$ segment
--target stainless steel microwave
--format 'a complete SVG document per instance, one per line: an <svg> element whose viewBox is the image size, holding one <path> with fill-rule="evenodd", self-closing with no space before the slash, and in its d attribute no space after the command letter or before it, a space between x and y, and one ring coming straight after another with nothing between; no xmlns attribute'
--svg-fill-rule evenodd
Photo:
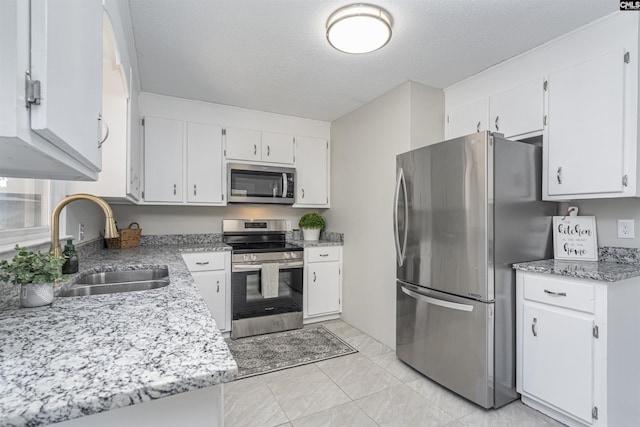
<svg viewBox="0 0 640 427"><path fill-rule="evenodd" d="M296 174L294 168L288 168L247 164L233 163L229 163L227 173L228 203L235 203L282 204L290 205L295 202L295 178Z"/></svg>

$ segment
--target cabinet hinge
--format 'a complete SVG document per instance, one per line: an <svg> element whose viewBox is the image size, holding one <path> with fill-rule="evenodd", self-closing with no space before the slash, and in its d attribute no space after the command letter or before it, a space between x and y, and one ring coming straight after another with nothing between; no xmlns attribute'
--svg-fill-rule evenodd
<svg viewBox="0 0 640 427"><path fill-rule="evenodd" d="M226 129L223 128L221 131L223 136L226 136Z"/></svg>
<svg viewBox="0 0 640 427"><path fill-rule="evenodd" d="M221 200L225 201L224 200L224 194L221 194Z"/></svg>
<svg viewBox="0 0 640 427"><path fill-rule="evenodd" d="M547 124L547 115L544 115L543 120L543 125L546 126Z"/></svg>
<svg viewBox="0 0 640 427"><path fill-rule="evenodd" d="M38 80L32 80L29 69L25 73L25 103L27 108L34 104L36 105L40 105L41 97L41 82Z"/></svg>
<svg viewBox="0 0 640 427"><path fill-rule="evenodd" d="M548 82L549 81L545 80L543 82L543 91L545 91L545 93L548 89Z"/></svg>
<svg viewBox="0 0 640 427"><path fill-rule="evenodd" d="M327 151L329 149L329 145L328 141L326 141L326 145Z"/></svg>
<svg viewBox="0 0 640 427"><path fill-rule="evenodd" d="M596 420L598 419L598 409L595 405L592 410L592 418Z"/></svg>
<svg viewBox="0 0 640 427"><path fill-rule="evenodd" d="M145 126L145 117L142 117L141 120L141 125L144 126Z"/></svg>
<svg viewBox="0 0 640 427"><path fill-rule="evenodd" d="M594 325L593 330L593 334L594 338L598 339L599 337L599 329L597 325Z"/></svg>
<svg viewBox="0 0 640 427"><path fill-rule="evenodd" d="M447 115L446 120L448 124L450 120L449 118L449 115Z"/></svg>
<svg viewBox="0 0 640 427"><path fill-rule="evenodd" d="M624 175L622 179L622 183L624 187L627 187L628 185L628 175Z"/></svg>
<svg viewBox="0 0 640 427"><path fill-rule="evenodd" d="M225 158L226 156L226 150L227 149L223 150L223 154Z"/></svg>
<svg viewBox="0 0 640 427"><path fill-rule="evenodd" d="M629 52L625 52L624 57L624 62L628 64L630 61L630 54Z"/></svg>

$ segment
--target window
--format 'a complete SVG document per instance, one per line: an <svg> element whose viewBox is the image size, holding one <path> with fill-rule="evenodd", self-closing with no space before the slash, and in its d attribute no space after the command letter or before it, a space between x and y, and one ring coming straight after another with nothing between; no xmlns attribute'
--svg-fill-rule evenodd
<svg viewBox="0 0 640 427"><path fill-rule="evenodd" d="M23 244L27 241L45 239L49 237L50 223L49 214L51 210L51 183L47 180L27 179L0 177L0 247L7 246L11 247L17 243Z"/></svg>

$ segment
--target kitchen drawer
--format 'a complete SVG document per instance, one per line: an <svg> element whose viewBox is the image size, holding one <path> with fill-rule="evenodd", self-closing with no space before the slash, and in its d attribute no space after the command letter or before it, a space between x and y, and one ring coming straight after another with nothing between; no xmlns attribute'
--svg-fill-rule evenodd
<svg viewBox="0 0 640 427"><path fill-rule="evenodd" d="M318 262L339 261L340 257L340 246L332 246L330 247L310 248L304 249L307 253L307 262L311 263Z"/></svg>
<svg viewBox="0 0 640 427"><path fill-rule="evenodd" d="M225 270L225 254L222 252L208 252L206 253L186 253L182 255L189 271L198 271L221 270Z"/></svg>
<svg viewBox="0 0 640 427"><path fill-rule="evenodd" d="M593 284L572 281L551 276L547 277L543 276L538 276L524 275L524 298L527 300L540 302L546 304L572 309L589 313L594 313L595 307L595 289Z"/></svg>

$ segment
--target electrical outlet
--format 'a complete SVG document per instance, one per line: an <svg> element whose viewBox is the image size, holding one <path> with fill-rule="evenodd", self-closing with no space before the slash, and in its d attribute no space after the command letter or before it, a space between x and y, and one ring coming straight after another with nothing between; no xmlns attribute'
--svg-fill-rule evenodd
<svg viewBox="0 0 640 427"><path fill-rule="evenodd" d="M634 225L635 221L632 219L617 219L617 234L618 238L627 239L631 239L635 238Z"/></svg>
<svg viewBox="0 0 640 427"><path fill-rule="evenodd" d="M84 240L84 232L85 234L84 228L84 224L79 224L78 229L78 241L80 242Z"/></svg>

